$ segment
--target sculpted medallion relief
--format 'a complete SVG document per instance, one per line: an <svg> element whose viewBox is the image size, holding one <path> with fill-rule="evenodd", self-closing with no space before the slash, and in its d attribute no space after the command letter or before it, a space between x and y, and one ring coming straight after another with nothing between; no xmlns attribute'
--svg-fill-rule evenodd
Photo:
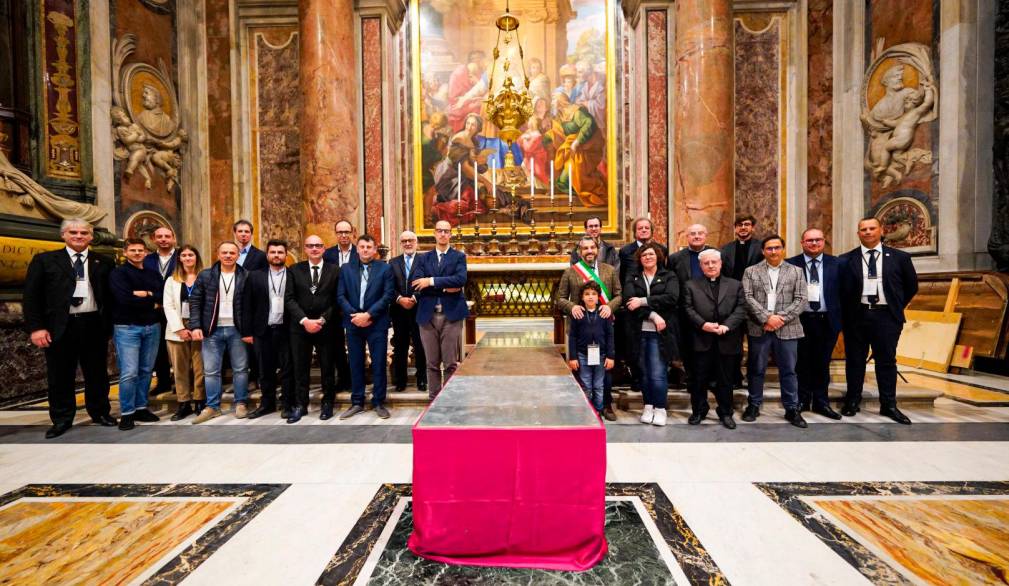
<svg viewBox="0 0 1009 586"><path fill-rule="evenodd" d="M188 142L188 134L179 125L179 112L174 85L165 63L159 59L157 68L145 63L125 63L127 58L135 51L137 38L132 34L127 34L113 43L113 106L110 111L115 141L114 157L125 162L123 173L127 179L135 173L140 174L147 189L151 189L153 173L160 173L164 179L167 192L172 192L178 183L183 159L182 150Z"/></svg>
<svg viewBox="0 0 1009 586"><path fill-rule="evenodd" d="M883 188L899 185L903 179L918 164L932 164L932 150L913 147L915 133L919 125L932 122L938 115L938 91L929 47L918 43L905 43L882 49L883 39L878 39L872 55L872 62L865 74L861 120L867 135L867 147L864 162L865 168Z"/></svg>

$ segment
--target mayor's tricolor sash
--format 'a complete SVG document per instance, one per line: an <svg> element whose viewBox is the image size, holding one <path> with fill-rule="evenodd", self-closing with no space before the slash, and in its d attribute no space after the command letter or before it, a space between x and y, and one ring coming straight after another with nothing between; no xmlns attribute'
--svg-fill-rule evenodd
<svg viewBox="0 0 1009 586"><path fill-rule="evenodd" d="M611 298L609 290L598 275L584 260L581 260L571 267L582 277L583 282L594 281L600 286L601 292L600 300L604 304L608 304Z"/></svg>

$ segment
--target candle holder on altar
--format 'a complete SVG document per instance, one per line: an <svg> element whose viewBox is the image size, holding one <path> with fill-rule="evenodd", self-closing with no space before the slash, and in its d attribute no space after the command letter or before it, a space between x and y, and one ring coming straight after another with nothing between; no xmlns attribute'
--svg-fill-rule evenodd
<svg viewBox="0 0 1009 586"><path fill-rule="evenodd" d="M487 245L486 254L489 256L497 256L501 254L501 244L497 237L497 216L499 211L496 200L489 210L491 216L490 239Z"/></svg>
<svg viewBox="0 0 1009 586"><path fill-rule="evenodd" d="M388 256L390 252L390 247L384 244L380 244L377 248L378 255L379 259L384 261L388 259Z"/></svg>
<svg viewBox="0 0 1009 586"><path fill-rule="evenodd" d="M457 210L456 214L457 218L456 235L456 241L454 244L454 248L459 251L465 253L466 251L464 240L462 225L462 219L461 204L457 204Z"/></svg>
<svg viewBox="0 0 1009 586"><path fill-rule="evenodd" d="M529 238L526 244L526 253L530 255L537 255L542 253L542 245L536 238L535 207L531 206L528 210L529 214L529 221L530 229Z"/></svg>
<svg viewBox="0 0 1009 586"><path fill-rule="evenodd" d="M520 244L517 238L517 230L516 215L520 209L518 204L519 200L516 191L516 186L512 183L511 190L511 200L509 208L509 214L511 218L510 223L510 233L511 237L506 247L505 254L513 256L518 255L522 252Z"/></svg>
<svg viewBox="0 0 1009 586"><path fill-rule="evenodd" d="M480 236L480 232L479 213L474 214L473 240L469 247L469 254L475 256L483 256L485 253L484 245Z"/></svg>
<svg viewBox="0 0 1009 586"><path fill-rule="evenodd" d="M556 239L555 216L555 210L553 209L552 200L551 202L549 238L545 250L546 255L555 255L561 252L561 249Z"/></svg>
<svg viewBox="0 0 1009 586"><path fill-rule="evenodd" d="M573 199L569 197L567 214L568 220L568 231L567 240L563 250L563 254L570 254L574 247L573 206Z"/></svg>

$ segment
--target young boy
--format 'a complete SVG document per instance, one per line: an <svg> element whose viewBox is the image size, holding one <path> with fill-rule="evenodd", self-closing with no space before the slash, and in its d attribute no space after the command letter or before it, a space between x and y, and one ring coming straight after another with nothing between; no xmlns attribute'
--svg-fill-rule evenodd
<svg viewBox="0 0 1009 586"><path fill-rule="evenodd" d="M615 355L613 323L599 316L598 311L601 288L595 281L587 281L580 289L579 296L586 311L583 319L571 319L568 340L569 368L576 371L586 394L597 412L603 412L603 390L605 371L613 368Z"/></svg>

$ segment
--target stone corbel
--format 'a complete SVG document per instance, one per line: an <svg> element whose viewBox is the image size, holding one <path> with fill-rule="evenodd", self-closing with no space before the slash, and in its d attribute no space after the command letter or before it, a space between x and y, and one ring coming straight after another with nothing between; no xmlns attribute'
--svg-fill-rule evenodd
<svg viewBox="0 0 1009 586"><path fill-rule="evenodd" d="M402 26L407 8L406 0L355 0L355 11L361 14L369 13L372 14L384 14L391 33L397 33Z"/></svg>

